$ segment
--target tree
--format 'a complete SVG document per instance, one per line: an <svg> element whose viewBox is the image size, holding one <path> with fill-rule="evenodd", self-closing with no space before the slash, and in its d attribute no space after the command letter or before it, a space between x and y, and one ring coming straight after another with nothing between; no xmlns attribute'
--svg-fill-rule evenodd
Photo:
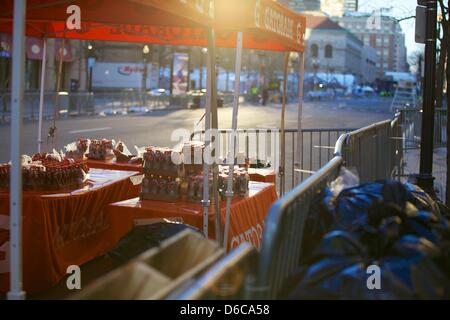
<svg viewBox="0 0 450 320"><path fill-rule="evenodd" d="M450 136L450 128L449 124L450 122L450 114L448 111L448 106L450 99L450 91L448 85L450 82L450 67L448 63L446 65L446 76L447 88L446 92L447 98L447 159L446 157L447 163L446 189L446 204L450 206L450 176L448 173L448 168L450 165L450 142L448 137ZM446 26L447 33L447 37L450 33L450 29L449 16L450 0L447 1L446 13L447 17L446 18L447 22ZM446 50L447 54L447 58L450 57L450 47L447 40ZM443 6L443 0L438 0L441 7Z"/></svg>
<svg viewBox="0 0 450 320"><path fill-rule="evenodd" d="M411 71L415 73L417 76L417 80L419 84L419 87L422 88L422 71L423 67L424 55L423 51L421 51L417 50L410 54L408 58L408 64L410 65Z"/></svg>

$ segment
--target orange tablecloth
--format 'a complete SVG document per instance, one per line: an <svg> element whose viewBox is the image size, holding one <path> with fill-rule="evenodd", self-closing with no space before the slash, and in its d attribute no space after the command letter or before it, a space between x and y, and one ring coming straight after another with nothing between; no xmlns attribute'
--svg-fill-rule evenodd
<svg viewBox="0 0 450 320"><path fill-rule="evenodd" d="M50 288L65 276L68 265L80 265L102 254L116 244L111 243L105 235L108 231L110 223L104 209L110 203L138 196L141 185L134 185L130 178L139 172L91 169L89 185L81 189L66 193L53 194L27 191L23 193L23 272L24 289L29 292L35 292ZM9 288L9 193L3 192L0 195L0 291L6 292Z"/></svg>
<svg viewBox="0 0 450 320"><path fill-rule="evenodd" d="M89 168L105 169L114 170L133 171L137 171L142 172L142 165L140 164L118 163L114 161L110 160L111 161L101 160L86 160L86 163Z"/></svg>
<svg viewBox="0 0 450 320"><path fill-rule="evenodd" d="M272 183L276 184L276 174L274 170L270 168L249 168L248 171L250 178L251 181L255 181Z"/></svg>
<svg viewBox="0 0 450 320"><path fill-rule="evenodd" d="M191 225L201 230L203 225L203 209L201 205L196 203L181 202L173 203L159 201L141 200L137 198L132 199L110 204L107 209L107 213L111 223L111 242L116 242L123 236L132 229L135 219L168 218L182 218L184 223ZM241 243L246 241L252 243L259 249L261 244L265 218L271 205L277 198L276 190L273 184L257 182L250 182L250 192L248 197L240 197L233 199L231 208L230 221L230 230L228 248L236 248ZM209 233L210 237L214 237L214 215L210 209L209 218ZM222 221L224 225L225 217L225 201L221 205Z"/></svg>

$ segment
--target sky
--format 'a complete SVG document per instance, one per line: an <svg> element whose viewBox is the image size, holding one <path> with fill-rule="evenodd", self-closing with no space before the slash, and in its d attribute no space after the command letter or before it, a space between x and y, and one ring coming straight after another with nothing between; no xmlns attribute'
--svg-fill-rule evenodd
<svg viewBox="0 0 450 320"><path fill-rule="evenodd" d="M417 4L417 0L359 0L359 11L371 12L374 10L378 10L381 8L391 8L390 14L396 18L402 18L415 15L415 9ZM405 34L405 41L407 48L407 52L408 56L413 52L417 50L422 50L423 45L419 44L416 44L414 39L415 35L415 19L411 19L400 22L402 29Z"/></svg>

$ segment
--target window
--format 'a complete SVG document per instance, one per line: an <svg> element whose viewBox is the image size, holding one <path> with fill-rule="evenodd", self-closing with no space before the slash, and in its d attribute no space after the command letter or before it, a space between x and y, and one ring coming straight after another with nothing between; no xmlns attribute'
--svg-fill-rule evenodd
<svg viewBox="0 0 450 320"><path fill-rule="evenodd" d="M333 56L333 50L332 46L328 44L328 45L325 46L325 58L332 58Z"/></svg>
<svg viewBox="0 0 450 320"><path fill-rule="evenodd" d="M312 44L314 45L311 45L311 55L313 58L317 58L318 56L318 46L316 44Z"/></svg>
<svg viewBox="0 0 450 320"><path fill-rule="evenodd" d="M382 45L382 40L380 35L377 35L376 38L376 45L377 47Z"/></svg>

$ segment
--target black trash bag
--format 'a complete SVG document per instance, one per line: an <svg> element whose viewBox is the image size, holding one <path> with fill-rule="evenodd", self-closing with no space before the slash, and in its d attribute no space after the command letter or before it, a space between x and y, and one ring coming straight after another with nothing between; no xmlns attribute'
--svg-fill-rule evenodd
<svg viewBox="0 0 450 320"><path fill-rule="evenodd" d="M448 220L439 212L439 208L435 202L424 192L416 186L409 184L403 184L397 181L387 181L367 184L343 190L335 200L329 200L324 198L326 207L334 221L329 230L342 230L353 232L363 230L363 233L368 232L371 226L377 228L384 219L391 217L399 217L402 221L402 234L414 234L428 239L436 244L445 239L450 239L450 229Z"/></svg>
<svg viewBox="0 0 450 320"><path fill-rule="evenodd" d="M151 248L159 246L161 242L186 229L189 229L199 233L201 232L197 229L188 225L177 223L165 222L156 223L147 225L136 226L119 241L114 248L109 251L107 255L117 266L127 262L142 253Z"/></svg>
<svg viewBox="0 0 450 320"><path fill-rule="evenodd" d="M367 254L367 250L361 246L352 234L344 231L334 231L327 234L322 241L315 252L316 261L307 268L301 270L301 274L295 276L301 279L297 287L291 293L288 297L290 299L390 299L394 297L393 293L397 296L406 298L410 297L408 288L404 285L390 273L381 273L381 284L386 283L386 289L383 293L379 290L369 290L367 286L367 267L373 263Z"/></svg>
<svg viewBox="0 0 450 320"><path fill-rule="evenodd" d="M326 259L330 264L330 269L325 270L327 274L333 274L340 270L344 262L345 265L357 262L359 261L361 256L365 256L365 250L351 234L343 231L332 231L324 236L322 241L318 241L319 246L316 244L315 249L309 256L305 256L299 268L294 272L292 276L287 279L282 287L282 291L280 294L282 298L288 298L291 291L295 289L297 284L303 279L308 271L309 266L313 265L321 260ZM356 260L347 259L351 256L355 256ZM324 275L320 274L317 276L322 279ZM345 256L345 260L341 258Z"/></svg>
<svg viewBox="0 0 450 320"><path fill-rule="evenodd" d="M442 210L428 195L416 186L395 181L381 181L342 190L336 198L328 187L320 193L322 200L315 200L306 219L303 241L302 250L307 249L307 255L302 251L300 265L296 273L287 280L281 296L296 299L405 299L419 298L438 299L449 297L450 280L450 224ZM378 264L382 271L383 290L369 290L366 285L367 275L367 265Z"/></svg>
<svg viewBox="0 0 450 320"><path fill-rule="evenodd" d="M366 255L366 251L351 234L341 231L333 231L325 236L315 253L318 259L307 268L303 269L297 277L301 279L297 286L289 295L288 299L415 299L419 298L426 299L446 299L450 297L449 292L450 285L448 277L435 265L433 258L439 255L439 249L432 243L425 239L413 236L404 236L394 244L392 252L381 260L373 260ZM380 267L380 289L370 289L369 285L371 273L366 269L372 264Z"/></svg>
<svg viewBox="0 0 450 320"><path fill-rule="evenodd" d="M424 191L416 185L409 183L405 183L404 186L408 192L408 201L412 203L418 210L430 211L439 216L440 214L439 205Z"/></svg>
<svg viewBox="0 0 450 320"><path fill-rule="evenodd" d="M316 194L312 201L307 215L305 219L301 249L300 254L300 264L305 261L308 261L314 249L321 240L325 234L329 232L333 223L334 219L333 217L327 209L326 201L328 201L332 196L331 191L327 188Z"/></svg>
<svg viewBox="0 0 450 320"><path fill-rule="evenodd" d="M330 232L324 236L318 247L315 249L313 257L318 260L319 260L325 257L348 256L357 256L363 258L368 257L366 248L361 245L357 238L356 238L350 233L338 230Z"/></svg>
<svg viewBox="0 0 450 320"><path fill-rule="evenodd" d="M332 229L336 230L353 231L368 224L368 219L367 212L369 208L383 201L383 198L381 192L382 188L382 184L378 183L371 184L367 184L342 190L338 196L334 199L328 200L326 201L327 209L334 218Z"/></svg>
<svg viewBox="0 0 450 320"><path fill-rule="evenodd" d="M441 252L440 248L427 239L410 235L406 235L399 239L392 248L390 253L381 261L382 271L387 271L391 273L403 283L411 292L412 298L429 299L446 299L450 298L450 285L449 270L442 269L439 265L439 259L441 256Z"/></svg>

